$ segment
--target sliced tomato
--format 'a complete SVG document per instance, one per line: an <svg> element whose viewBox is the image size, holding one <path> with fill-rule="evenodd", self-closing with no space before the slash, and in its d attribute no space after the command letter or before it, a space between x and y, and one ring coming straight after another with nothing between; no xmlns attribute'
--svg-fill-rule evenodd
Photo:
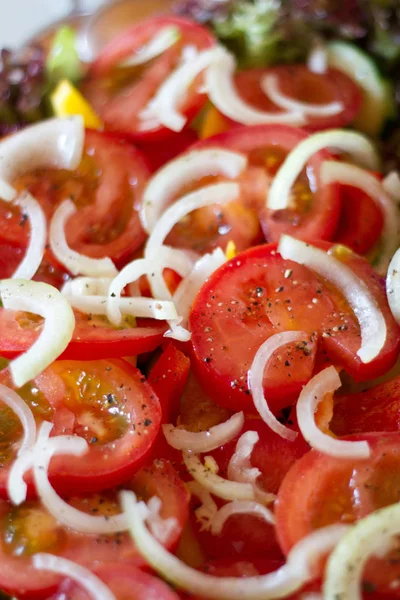
<svg viewBox="0 0 400 600"><path fill-rule="evenodd" d="M390 312L380 280L366 260L341 247L331 250L342 260L368 285L383 313L387 327L386 343L380 354L368 364L361 363L356 353L361 343L359 324L353 312L341 294L308 269L296 263L284 260L276 253L276 245L271 244L251 249L239 255L218 269L203 286L195 299L190 317L192 336L193 367L204 390L217 403L232 409L252 409L253 405L247 382L247 374L256 352L262 343L272 335L281 331L302 330L309 336L306 344L289 344L274 357L264 375L264 389L269 405L275 412L294 401L303 385L312 376L318 335L323 334L322 343L332 362L343 367L357 380L367 379L387 372L397 359L400 341L399 329ZM327 251L331 246L325 242L324 247Z"/></svg>
<svg viewBox="0 0 400 600"><path fill-rule="evenodd" d="M359 254L366 254L378 241L382 233L383 225L383 215L382 211L375 201L360 189L349 186L340 186L340 190L342 201L342 206L338 228L333 239L337 242L349 247Z"/></svg>
<svg viewBox="0 0 400 600"><path fill-rule="evenodd" d="M85 136L84 154L81 163L75 171L48 169L36 170L21 177L13 183L18 190L28 189L40 203L46 215L50 219L56 207L67 198L72 198L78 210L68 221L66 229L67 241L72 248L86 255L96 258L108 256L119 265L132 255L142 244L146 237L139 218L140 200L148 175L148 171L142 156L132 145L113 135L87 129ZM0 202L0 240L21 244L28 241L29 229L17 209Z"/></svg>
<svg viewBox="0 0 400 600"><path fill-rule="evenodd" d="M71 342L63 353L62 358L69 358L83 360L87 359L116 358L127 356L134 356L151 351L158 347L163 342L163 335L167 328L164 322L147 319L138 319L135 327L129 320L125 320L121 327L117 328L113 327L105 317L81 313L75 310L75 328ZM22 312L14 312L0 308L0 329L2 333L0 337L0 355L11 358L27 351L39 336L42 326L42 319Z"/></svg>
<svg viewBox="0 0 400 600"><path fill-rule="evenodd" d="M52 460L49 472L50 481L59 491L68 492L72 489L78 489L82 491L97 490L122 483L139 469L150 451L159 430L161 419L161 410L159 402L152 389L138 370L124 360L102 361L58 361L18 391L33 409L38 423L47 419L54 423L52 435L73 433L86 439L90 450L82 457L57 457ZM0 474L0 491L5 494L9 466L15 455L15 447L20 437L20 427L17 417L8 409L4 408L4 417L10 423L7 432L3 434L2 455L2 468ZM4 384L13 387L7 368L1 375Z"/></svg>
<svg viewBox="0 0 400 600"><path fill-rule="evenodd" d="M175 592L163 581L159 578L131 566L122 565L116 562L112 562L107 565L94 569L93 573L104 582L114 595L117 600L178 600L179 598ZM70 580L65 580L59 587L58 591L47 600L89 600L93 599L80 586Z"/></svg>
<svg viewBox="0 0 400 600"><path fill-rule="evenodd" d="M308 115L305 127L311 131L345 126L352 122L358 113L361 106L362 96L360 88L343 72L331 68L325 73L319 74L309 71L306 66L299 64L294 64L258 69L240 71L236 73L235 78L236 87L241 97L252 106L261 110L273 112L283 112L265 94L260 85L263 78L268 75L273 75L277 78L277 82L280 90L285 95L298 101L314 104L328 104L332 102L340 102L343 110L332 116L314 116Z"/></svg>
<svg viewBox="0 0 400 600"><path fill-rule="evenodd" d="M145 157L150 168L151 172L155 172L166 163L185 151L191 146L197 142L198 136L196 132L192 129L188 129L183 131L165 144L161 144L157 141L141 142L136 144Z"/></svg>
<svg viewBox="0 0 400 600"><path fill-rule="evenodd" d="M239 180L241 187L241 201L245 204L255 207L260 217L266 240L273 242L278 241L283 232L302 239L316 239L331 240L337 228L341 205L339 187L334 185L322 185L320 178L320 169L323 161L330 157L327 152L319 152L310 161L293 188L293 199L296 207L285 210L273 211L265 208L270 183L286 156L293 148L308 136L304 130L283 125L263 125L250 127L239 127L199 142L194 148L221 147L248 155L249 165Z"/></svg>
<svg viewBox="0 0 400 600"><path fill-rule="evenodd" d="M37 552L47 552L65 557L90 569L102 568L114 562L131 567L144 566L144 561L137 551L129 534L121 533L110 535L91 535L77 533L63 527L36 501L28 501L16 508L3 500L0 505L0 588L19 598L34 600L42 600L54 592L60 581L60 577L45 571L37 571L32 567L31 556ZM169 549L173 549L176 545L188 516L189 493L169 462L158 460L148 467L138 472L132 480L124 484L124 489L131 489L145 501L156 495L162 502L161 514L163 518L174 518L177 526L170 532L163 544ZM67 498L69 503L82 511L98 515L109 516L120 513L118 489L86 496L76 496Z"/></svg>
<svg viewBox="0 0 400 600"><path fill-rule="evenodd" d="M278 536L283 549L286 554L295 543L316 529L334 523L351 523L366 516L375 510L399 501L400 433L384 434L379 433L360 436L352 436L348 439L367 439L371 448L371 458L361 461L337 459L312 450L295 463L286 476L279 491L275 512ZM392 594L391 598L399 598L398 588L389 584L400 577L400 567L396 558L399 550L397 545L393 553L389 553L384 560L371 559L368 563L363 577L380 591Z"/></svg>
<svg viewBox="0 0 400 600"><path fill-rule="evenodd" d="M396 378L359 393L335 396L333 417L330 423L330 429L337 435L341 436L356 433L400 431L400 376Z"/></svg>
<svg viewBox="0 0 400 600"><path fill-rule="evenodd" d="M82 86L82 91L94 107L104 122L107 129L120 132L138 141L176 136L172 131L158 124L147 123L145 127L139 116L165 80L181 62L182 52L189 45L200 51L206 49L216 42L208 30L187 19L173 16L151 18L135 25L111 41L102 51L90 68L88 76ZM178 41L153 60L139 67L124 67L120 64L127 58L137 52L164 28L174 27L180 32ZM206 102L206 95L200 91L202 77L200 76L190 88L179 109L186 116L188 125Z"/></svg>

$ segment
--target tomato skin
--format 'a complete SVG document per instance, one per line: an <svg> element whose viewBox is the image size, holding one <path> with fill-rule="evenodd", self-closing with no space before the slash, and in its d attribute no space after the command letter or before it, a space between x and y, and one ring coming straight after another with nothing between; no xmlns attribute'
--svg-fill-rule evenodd
<svg viewBox="0 0 400 600"><path fill-rule="evenodd" d="M145 157L148 165L152 174L165 164L187 150L191 146L197 142L198 136L196 132L192 129L182 130L179 135L169 140L167 144L161 144L157 142L140 142L136 144Z"/></svg>
<svg viewBox="0 0 400 600"><path fill-rule="evenodd" d="M110 42L91 66L87 77L82 86L83 92L95 108L109 130L116 131L133 140L141 142L153 141L161 142L173 138L177 139L179 135L161 125L144 130L139 127L136 117L153 96L166 77L175 67L179 59L180 49L188 42L201 51L214 45L215 39L208 30L187 19L175 16L163 16L152 18L135 25ZM113 96L107 84L107 78L112 77L113 68L124 58L152 38L160 29L168 26L175 26L181 31L181 39L146 66L142 76L135 83L126 85L121 92ZM187 119L187 126L206 103L206 95L191 88L181 110Z"/></svg>

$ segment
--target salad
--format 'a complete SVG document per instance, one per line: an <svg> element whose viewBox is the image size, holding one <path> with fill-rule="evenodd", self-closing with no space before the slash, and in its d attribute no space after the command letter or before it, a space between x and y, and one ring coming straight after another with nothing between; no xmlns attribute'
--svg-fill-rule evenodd
<svg viewBox="0 0 400 600"><path fill-rule="evenodd" d="M394 600L400 597L400 415L400 189L396 73L400 58L396 26L397 2L350 3L339 10L337 3L187 0L172 11L134 24L110 41L91 64L81 63L75 30L63 25L48 48L32 46L17 54L2 50L0 80L0 590L6 598L22 600L321 600Z"/></svg>

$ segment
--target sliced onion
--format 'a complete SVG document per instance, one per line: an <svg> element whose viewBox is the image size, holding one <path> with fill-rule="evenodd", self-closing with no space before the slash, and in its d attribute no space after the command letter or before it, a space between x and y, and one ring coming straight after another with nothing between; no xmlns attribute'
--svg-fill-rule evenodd
<svg viewBox="0 0 400 600"><path fill-rule="evenodd" d="M256 354L248 374L248 385L252 394L254 405L263 421L276 433L285 439L293 442L297 436L297 433L283 425L276 419L269 407L266 400L263 387L264 371L275 352L290 343L303 342L307 340L308 336L305 332L297 331L289 331L280 333L274 334L261 345Z"/></svg>
<svg viewBox="0 0 400 600"><path fill-rule="evenodd" d="M117 600L115 595L111 591L92 571L68 559L50 554L44 553L37 553L32 558L32 563L35 569L49 571L69 578L76 582L82 589L86 591L93 600Z"/></svg>
<svg viewBox="0 0 400 600"><path fill-rule="evenodd" d="M177 308L179 315L183 318L183 322L186 326L194 299L203 284L220 266L226 262L226 257L221 248L217 248L211 253L206 254L197 261L190 272L179 284L173 296L173 300Z"/></svg>
<svg viewBox="0 0 400 600"><path fill-rule="evenodd" d="M41 263L44 253L46 242L47 229L46 218L40 204L27 192L20 194L15 203L21 207L23 214L27 216L30 224L30 237L28 246L24 258L17 268L12 277L14 278L30 280L36 273Z"/></svg>
<svg viewBox="0 0 400 600"><path fill-rule="evenodd" d="M400 178L399 173L395 171L391 171L383 180L382 185L386 193L398 203L400 203Z"/></svg>
<svg viewBox="0 0 400 600"><path fill-rule="evenodd" d="M118 67L130 67L144 64L145 63L160 55L177 42L180 38L180 31L178 27L172 26L161 28L153 37L136 52L119 63Z"/></svg>
<svg viewBox="0 0 400 600"><path fill-rule="evenodd" d="M164 434L169 445L178 450L188 450L197 453L201 453L210 452L229 442L239 433L243 426L244 420L244 416L243 412L239 412L231 416L227 421L200 432L192 432L176 427L171 424L165 424L162 426Z"/></svg>
<svg viewBox="0 0 400 600"><path fill-rule="evenodd" d="M400 247L394 255L389 265L386 280L386 289L388 302L392 313L397 323L400 324Z"/></svg>
<svg viewBox="0 0 400 600"><path fill-rule="evenodd" d="M325 74L327 70L328 66L328 55L327 51L326 46L321 40L317 40L314 44L308 56L307 63L307 67L311 72L319 74Z"/></svg>
<svg viewBox="0 0 400 600"><path fill-rule="evenodd" d="M71 306L63 295L54 287L41 282L12 279L0 280L0 295L4 309L16 311L24 311L39 315L44 318L43 328L38 338L26 352L10 362L9 366L13 382L16 387L21 387L40 373L56 359L67 347L72 337L75 325L75 318Z"/></svg>
<svg viewBox="0 0 400 600"><path fill-rule="evenodd" d="M128 297L119 298L117 306L121 315L129 315L141 318L153 318L159 320L166 320L178 318L175 306L172 301L160 301L145 297L132 298ZM66 298L74 308L82 312L95 315L107 315L107 306L108 296L68 296Z"/></svg>
<svg viewBox="0 0 400 600"><path fill-rule="evenodd" d="M110 277L78 277L66 281L61 290L62 293L67 296L103 296L108 294L109 287L113 279Z"/></svg>
<svg viewBox="0 0 400 600"><path fill-rule="evenodd" d="M25 173L36 169L48 167L72 170L78 166L82 155L84 139L84 124L81 115L65 118L54 118L25 128L15 134L4 139L0 144L0 197L7 201L11 201L18 195L12 184L14 180Z"/></svg>
<svg viewBox="0 0 400 600"><path fill-rule="evenodd" d="M281 210L289 207L290 199L290 192L291 188L311 157L316 153L327 148L334 148L349 154L363 166L371 170L379 170L379 158L373 145L367 137L355 132L339 129L320 132L312 135L301 142L289 153L274 178L268 192L267 207L274 210Z"/></svg>
<svg viewBox="0 0 400 600"><path fill-rule="evenodd" d="M195 595L214 600L270 600L290 595L299 589L316 576L316 570L319 560L331 550L345 533L349 527L341 525L333 525L319 529L303 539L294 546L288 555L286 564L276 571L265 575L246 578L236 577L219 577L210 575L191 568L165 549L151 534L145 525L146 514L143 508L143 503L137 502L133 492L123 491L121 495L121 504L128 517L130 525L130 532L136 547L141 555L161 576L177 586Z"/></svg>
<svg viewBox="0 0 400 600"><path fill-rule="evenodd" d="M381 274L385 274L390 260L397 248L398 244L400 229L398 210L391 196L387 194L381 182L370 173L359 167L353 165L335 161L325 161L321 168L321 179L322 183L328 185L335 182L356 187L372 198L382 211L384 222L382 236L382 249L377 267L376 268Z"/></svg>
<svg viewBox="0 0 400 600"><path fill-rule="evenodd" d="M59 205L54 214L50 226L49 240L51 249L53 253L60 263L68 269L72 274L76 275L81 274L89 276L102 276L111 277L117 275L117 270L114 264L110 258L94 259L71 249L68 245L65 233L65 228L68 220L76 212L76 208L71 200L67 199Z"/></svg>
<svg viewBox="0 0 400 600"><path fill-rule="evenodd" d="M326 117L335 115L339 113L343 110L343 103L336 101L326 104L315 104L299 101L284 94L279 88L279 80L277 76L273 74L266 74L261 80L260 84L263 91L272 101L275 105L288 111L297 112L306 115L320 117Z"/></svg>
<svg viewBox="0 0 400 600"><path fill-rule="evenodd" d="M334 393L341 385L340 378L334 366L330 366L317 374L303 388L296 405L297 417L300 430L307 442L314 448L327 455L342 458L364 459L370 457L370 450L368 442L364 441L355 442L339 440L324 433L318 428L315 422L315 413L319 403L321 402L326 394Z"/></svg>
<svg viewBox="0 0 400 600"><path fill-rule="evenodd" d="M183 218L195 210L216 204L226 204L235 200L239 197L240 191L240 186L236 183L217 183L217 184L205 186L182 197L172 205L168 207L159 219L152 231L146 245L145 250L146 256L150 252L154 252L162 246L166 237L177 223Z"/></svg>
<svg viewBox="0 0 400 600"><path fill-rule="evenodd" d="M169 338L177 340L183 342L188 342L191 338L191 332L190 332L179 324L182 320L181 317L177 320L169 320L168 322L170 329L165 332L163 336Z"/></svg>
<svg viewBox="0 0 400 600"><path fill-rule="evenodd" d="M210 99L213 104L222 114L238 123L246 125L269 124L279 123L299 126L305 123L304 115L299 112L289 112L285 113L279 112L273 113L259 110L246 103L239 95L234 82L234 74L236 67L236 61L233 55L224 48L220 47L215 50L212 62L208 68L206 74L206 86Z"/></svg>
<svg viewBox="0 0 400 600"><path fill-rule="evenodd" d="M151 532L158 541L165 545L169 538L170 539L172 534L177 533L178 523L176 518L170 517L166 519L162 518L160 513L161 511L162 503L159 497L151 497L147 504L147 521ZM124 511L121 516L127 524L129 530L129 522Z"/></svg>
<svg viewBox="0 0 400 600"><path fill-rule="evenodd" d="M359 323L361 335L361 345L356 354L363 363L368 363L376 358L386 342L387 330L384 317L372 294L364 282L347 266L332 256L321 250L284 234L279 241L278 251L283 258L306 266L333 284L336 288L340 290L352 309Z"/></svg>
<svg viewBox="0 0 400 600"><path fill-rule="evenodd" d="M228 465L227 474L229 480L244 483L250 483L254 489L256 499L264 504L268 504L275 501L277 495L265 492L257 483L257 479L261 475L261 471L256 467L252 467L251 460L251 456L255 446L259 439L259 434L255 431L247 431L241 435L237 442L235 451L232 455Z"/></svg>
<svg viewBox="0 0 400 600"><path fill-rule="evenodd" d="M151 291L154 298L165 300L172 300L172 295L169 290L163 275L163 270L167 268L171 269L183 278L187 277L193 267L194 261L194 257L187 251L163 245L161 248L153 252L148 251L146 257L152 262L152 270L147 274Z"/></svg>
<svg viewBox="0 0 400 600"><path fill-rule="evenodd" d="M13 390L1 384L0 385L0 401L7 405L16 415L20 421L23 429L23 435L18 452L18 456L34 445L36 438L36 424L31 410L26 402Z"/></svg>
<svg viewBox="0 0 400 600"><path fill-rule="evenodd" d="M185 186L210 175L220 175L230 179L236 179L247 165L247 159L245 155L222 149L210 149L196 150L183 155L169 162L154 174L148 183L144 193L142 207L140 214L142 225L148 234L153 230L163 212Z"/></svg>
<svg viewBox="0 0 400 600"><path fill-rule="evenodd" d="M188 92L195 79L212 61L216 49L212 48L201 52L192 60L184 62L179 66L167 77L159 88L155 95L139 114L139 118L145 122L149 120L157 119L158 123L175 132L180 132L184 127L187 121L187 117L179 110Z"/></svg>
<svg viewBox="0 0 400 600"><path fill-rule="evenodd" d="M395 536L400 535L400 504L396 503L376 511L355 523L339 542L328 560L323 589L323 596L325 600L362 600L363 596L362 589L362 576L367 560L372 556L381 552L382 547L387 547L389 542L394 540Z"/></svg>
<svg viewBox="0 0 400 600"><path fill-rule="evenodd" d="M233 515L244 514L257 517L271 524L275 524L275 518L273 513L267 508L258 502L250 501L243 501L237 500L228 503L221 507L217 512L211 524L211 533L214 535L220 535L227 520Z"/></svg>
<svg viewBox="0 0 400 600"><path fill-rule="evenodd" d="M195 509L196 520L200 523L200 531L210 530L213 520L218 512L218 508L209 491L207 490L196 481L191 481L185 485L192 494L196 496L201 502L201 506Z"/></svg>

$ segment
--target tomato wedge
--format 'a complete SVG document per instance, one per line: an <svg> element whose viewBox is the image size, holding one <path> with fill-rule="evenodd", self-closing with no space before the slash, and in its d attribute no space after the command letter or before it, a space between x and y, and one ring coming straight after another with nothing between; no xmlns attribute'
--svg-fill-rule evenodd
<svg viewBox="0 0 400 600"><path fill-rule="evenodd" d="M312 450L301 458L291 469L286 476L279 491L275 512L278 537L285 554L298 541L314 530L333 523L351 523L382 507L399 502L400 433L383 433L349 437L348 439L367 439L371 448L371 457L363 461L337 459ZM398 546L382 560L372 559L367 563L364 578L379 592L388 593L390 598L399 598L399 589L390 583L399 578L400 568L397 560Z"/></svg>
<svg viewBox="0 0 400 600"><path fill-rule="evenodd" d="M57 489L67 493L74 489L85 491L98 490L121 483L138 470L151 449L159 430L161 419L160 404L151 387L145 382L142 374L124 360L101 361L57 361L37 377L18 391L33 409L38 424L46 419L54 423L52 435L73 433L86 439L89 445L89 451L82 457L56 457L52 460L49 472L50 481ZM0 493L5 494L8 475L8 468L15 457L15 446L21 435L21 427L17 418L9 409L4 408L4 417L10 425L3 437L2 452L2 468L0 474ZM3 384L13 387L7 369L0 374Z"/></svg>
<svg viewBox="0 0 400 600"><path fill-rule="evenodd" d="M48 169L36 170L21 177L13 183L18 190L28 189L40 203L48 219L50 219L56 207L67 198L72 198L78 210L68 221L66 229L67 241L72 248L86 255L96 258L108 256L119 265L131 256L142 244L146 237L139 218L140 200L143 188L147 180L148 172L144 158L133 146L113 135L86 129L83 159L75 171ZM26 245L29 233L29 229L17 208L12 208L4 202L0 202L0 240L20 245Z"/></svg>
<svg viewBox="0 0 400 600"><path fill-rule="evenodd" d="M312 375L318 337L333 363L341 365L357 380L366 380L388 371L397 359L400 341L399 329L391 314L379 278L366 260L346 250L342 259L369 287L382 311L387 325L386 343L378 356L368 364L361 363L356 353L361 344L359 325L351 309L341 294L308 269L296 263L283 260L276 252L276 245L271 244L250 249L228 262L215 272L203 286L195 299L190 317L192 336L193 367L204 390L217 403L232 409L254 409L247 383L247 374L256 352L262 343L272 335L281 331L304 330L309 336L306 344L288 345L274 357L264 376L264 388L269 405L275 412L296 400L301 387ZM332 246L324 242L323 247L327 250Z"/></svg>
<svg viewBox="0 0 400 600"><path fill-rule="evenodd" d="M93 535L77 533L60 525L41 505L38 501L28 501L17 507L11 506L8 502L0 500L0 588L25 600L42 600L55 591L60 581L60 577L45 571L38 571L33 568L31 561L32 554L39 552L47 552L67 558L90 569L106 568L110 563L117 562L130 568L144 566L144 561L137 551L129 533L118 533L111 535ZM159 497L162 502L161 514L163 518L174 518L177 526L171 530L163 545L172 550L176 545L188 516L189 494L171 464L166 461L159 460L138 472L133 479L123 485L123 489L131 489L146 501L153 496ZM102 516L111 516L120 512L118 494L120 490L116 489L87 496L69 496L68 502L81 511Z"/></svg>
<svg viewBox="0 0 400 600"><path fill-rule="evenodd" d="M260 217L265 236L268 241L277 242L283 232L302 239L316 239L331 240L338 226L341 205L339 185L322 185L320 178L321 163L331 156L325 151L317 153L309 162L307 168L298 179L293 189L294 208L277 211L265 209L269 185L286 156L296 145L308 137L304 130L283 125L261 125L250 127L239 127L199 142L194 148L220 147L243 153L248 156L249 166L239 180L241 187L241 201L246 205L255 207Z"/></svg>
<svg viewBox="0 0 400 600"><path fill-rule="evenodd" d="M102 51L90 68L88 76L81 87L83 92L103 120L107 129L121 133L139 141L164 138L177 134L157 123L142 121L139 115L165 80L180 63L182 59L182 53L187 46L199 51L209 48L215 43L214 38L209 31L189 20L173 16L151 18L135 25L110 42ZM161 31L173 27L179 34L179 39L159 56L139 67L124 67L121 63L130 56L139 51ZM206 95L200 91L201 76L190 88L179 109L186 116L188 125L206 102Z"/></svg>

